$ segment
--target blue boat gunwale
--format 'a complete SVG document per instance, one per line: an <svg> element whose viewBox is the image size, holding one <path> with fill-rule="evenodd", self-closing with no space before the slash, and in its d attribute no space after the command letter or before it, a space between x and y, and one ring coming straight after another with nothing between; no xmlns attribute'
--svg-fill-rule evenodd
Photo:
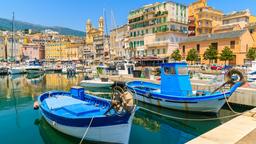
<svg viewBox="0 0 256 144"><path fill-rule="evenodd" d="M165 95L167 94L163 95L163 94L152 91L150 91L142 90L131 85L137 84L141 84L142 88L144 84L144 87L151 88L153 89L155 85L156 86L155 89L160 89L160 84L152 83L153 82L135 81L130 81L126 83L126 87L127 86L129 90L134 91L132 92L136 91L136 93L144 95L150 93L152 98L162 98L168 100L173 100L186 102L190 101L191 102L197 102L209 100L225 98L225 97L228 98L231 96L232 92L232 91L229 90L224 92L225 93L217 92L215 93L210 95L198 96L181 96ZM207 92L209 91L205 91L203 92ZM202 90L198 90L201 91L202 93Z"/></svg>
<svg viewBox="0 0 256 144"><path fill-rule="evenodd" d="M44 115L48 118L57 123L69 126L80 127L88 126L92 118L92 117L66 117L62 115L58 115L50 112L50 109L48 109L43 106L42 107L42 103L45 98L49 97L49 94L67 94L71 96L71 94L70 92L62 91L57 91L53 90L53 91L46 92L38 96L38 100L39 106L42 111L43 115ZM115 113L116 114L106 115L98 115L93 117L94 120L92 121L94 121L91 125L91 127L95 127L108 126L120 124L127 124L130 118L131 114L132 113L127 113L121 116ZM86 97L91 99L104 101L110 105L110 100L103 98L97 97L86 93ZM133 113L136 109L136 107L133 108L135 109L131 112ZM107 107L106 110L108 109Z"/></svg>

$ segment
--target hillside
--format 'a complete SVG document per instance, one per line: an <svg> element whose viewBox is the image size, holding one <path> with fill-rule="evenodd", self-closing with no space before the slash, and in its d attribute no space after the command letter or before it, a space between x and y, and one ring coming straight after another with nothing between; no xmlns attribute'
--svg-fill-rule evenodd
<svg viewBox="0 0 256 144"><path fill-rule="evenodd" d="M32 31L34 31L38 32L42 31L46 29L50 29L54 31L56 31L63 35L64 35L81 36L82 38L85 34L85 33L81 31L75 30L69 28L61 27L56 26L52 27L40 25L24 22L19 21L15 21L15 30L21 30L28 29L32 29ZM0 30L6 30L11 31L12 29L12 21L7 19L0 18Z"/></svg>

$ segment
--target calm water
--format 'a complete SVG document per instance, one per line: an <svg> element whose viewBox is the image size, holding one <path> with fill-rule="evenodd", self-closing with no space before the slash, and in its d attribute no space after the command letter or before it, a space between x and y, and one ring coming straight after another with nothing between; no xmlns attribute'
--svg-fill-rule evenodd
<svg viewBox="0 0 256 144"><path fill-rule="evenodd" d="M43 92L50 90L69 90L70 87L74 85L78 85L83 78L83 74L78 75L75 77L70 78L65 75L57 74L48 74L43 76L32 77L25 75L21 75L9 77L8 76L0 77L0 133L1 143L8 144L24 143L43 144L60 144L79 143L80 140L63 134L50 127L42 117L39 111L33 110L33 103L36 96ZM184 121L171 119L159 116L142 110L138 110L135 115L130 137L130 143L135 144L147 143L148 144L166 143L175 144L181 144L186 142L209 130L214 128L229 120L229 119L210 121ZM165 114L178 117L189 118L210 118L228 115L232 115L232 112L228 110L224 107L217 116L215 115L189 114L181 112L164 109L139 103L140 106ZM107 89L96 90L90 89L91 92L97 92L97 95L105 97L109 97L111 90ZM236 111L243 111L249 108L242 106L235 106Z"/></svg>

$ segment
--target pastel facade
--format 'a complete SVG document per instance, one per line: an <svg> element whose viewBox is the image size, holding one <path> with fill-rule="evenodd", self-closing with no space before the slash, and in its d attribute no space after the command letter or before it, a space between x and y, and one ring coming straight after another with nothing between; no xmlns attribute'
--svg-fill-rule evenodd
<svg viewBox="0 0 256 144"><path fill-rule="evenodd" d="M156 3L144 6L136 10L130 11L128 18L129 32L129 55L132 57L151 56L167 57L173 50L178 48L178 43L182 40L186 38L187 34L187 30L188 10L187 6L178 3L170 2L165 2L161 3Z"/></svg>
<svg viewBox="0 0 256 144"><path fill-rule="evenodd" d="M116 58L123 58L128 56L128 50L127 52L129 45L128 40L127 40L129 36L128 27L128 25L125 25L121 26L112 30L111 29L110 37L110 41L111 55Z"/></svg>
<svg viewBox="0 0 256 144"><path fill-rule="evenodd" d="M207 6L207 0L198 0L198 1L191 4L188 9L189 9L189 36L193 36L198 35L212 33L213 27L214 29L217 25L218 26L222 25L222 18L223 14L222 12L211 7Z"/></svg>
<svg viewBox="0 0 256 144"><path fill-rule="evenodd" d="M230 48L233 52L235 56L234 60L228 62L228 64L235 65L243 65L245 64L247 60L246 58L246 54L249 48L253 46L254 42L253 38L248 30L239 30L237 31L227 32L223 33L219 33L203 35L191 37L184 41L179 44L179 48L184 59L185 59L190 49L194 48L198 51L200 58L199 63L204 64L209 64L209 61L204 59L203 57L204 53L209 46L210 45L214 46L217 50L219 55L221 52L226 46ZM215 61L215 63L220 64L224 64L224 61L220 61L219 59Z"/></svg>
<svg viewBox="0 0 256 144"><path fill-rule="evenodd" d="M43 60L44 58L43 50L41 49L43 49L40 45L36 44L31 44L31 43L29 44L24 44L22 48L22 52L23 58L28 59L34 59Z"/></svg>

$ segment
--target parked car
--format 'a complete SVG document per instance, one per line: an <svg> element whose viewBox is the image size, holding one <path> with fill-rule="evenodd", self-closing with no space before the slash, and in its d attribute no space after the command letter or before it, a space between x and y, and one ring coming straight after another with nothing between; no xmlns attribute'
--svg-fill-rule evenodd
<svg viewBox="0 0 256 144"><path fill-rule="evenodd" d="M223 69L226 70L232 69L234 67L230 65L224 65Z"/></svg>
<svg viewBox="0 0 256 144"><path fill-rule="evenodd" d="M214 64L210 67L212 71L213 70L222 70L223 68L224 67Z"/></svg>

